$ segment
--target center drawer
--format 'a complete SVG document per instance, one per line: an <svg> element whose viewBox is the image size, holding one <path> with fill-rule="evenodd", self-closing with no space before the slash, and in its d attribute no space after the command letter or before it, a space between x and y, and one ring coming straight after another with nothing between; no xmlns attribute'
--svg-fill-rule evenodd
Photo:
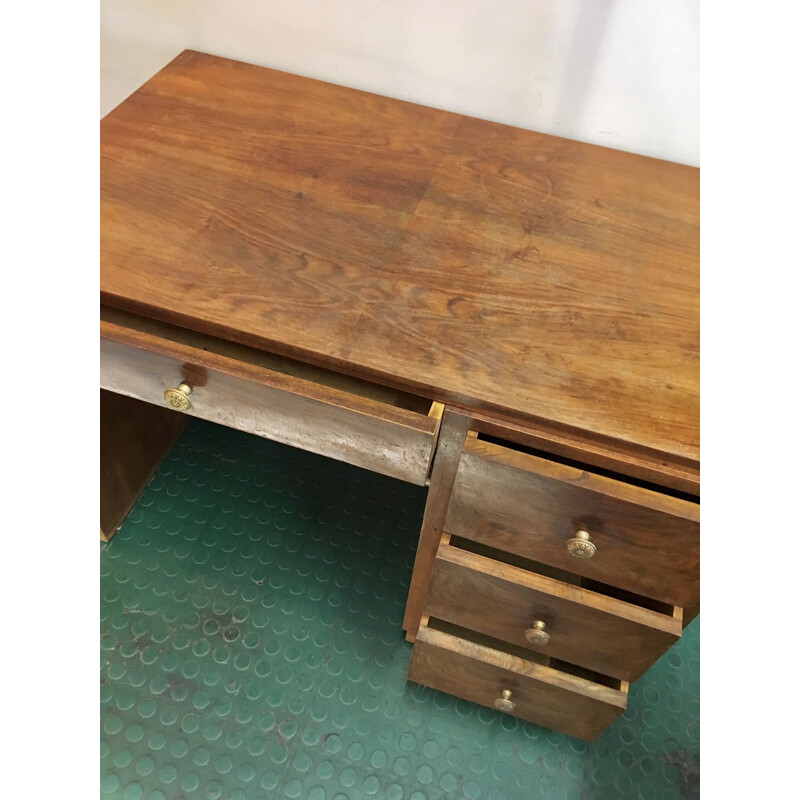
<svg viewBox="0 0 800 800"><path fill-rule="evenodd" d="M646 488L475 437L468 437L463 447L444 528L452 534L682 608L691 608L699 602L699 504L690 500Z"/></svg>
<svg viewBox="0 0 800 800"><path fill-rule="evenodd" d="M101 388L159 405L168 406L164 393L176 389L172 396L185 413L421 485L426 484L443 408L442 404L294 361L109 309L101 320Z"/></svg>
<svg viewBox="0 0 800 800"><path fill-rule="evenodd" d="M635 603L631 595L625 600L582 587L578 576L545 574L500 559L504 554L496 552L473 552L467 540L452 540L446 532L437 553L424 610L427 615L514 645L630 682L637 680L681 635L682 609L672 607L652 608Z"/></svg>

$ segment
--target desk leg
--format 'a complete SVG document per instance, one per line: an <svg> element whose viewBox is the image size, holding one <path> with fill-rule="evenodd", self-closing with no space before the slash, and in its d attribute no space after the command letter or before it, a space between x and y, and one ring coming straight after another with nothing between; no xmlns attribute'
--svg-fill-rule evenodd
<svg viewBox="0 0 800 800"><path fill-rule="evenodd" d="M100 397L101 440L100 445L100 537L107 542L118 529L163 459L172 447L186 424L187 417L177 412L105 390L101 390Z"/></svg>
<svg viewBox="0 0 800 800"><path fill-rule="evenodd" d="M471 419L446 408L442 420L431 475L430 484L410 586L403 626L408 641L415 641L423 610L424 603L450 500L460 457Z"/></svg>

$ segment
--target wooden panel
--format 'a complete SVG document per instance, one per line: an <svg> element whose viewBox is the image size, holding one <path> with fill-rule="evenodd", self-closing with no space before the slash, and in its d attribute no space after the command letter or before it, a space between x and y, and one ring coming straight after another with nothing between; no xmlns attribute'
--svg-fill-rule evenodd
<svg viewBox="0 0 800 800"><path fill-rule="evenodd" d="M580 588L444 544L438 552L424 609L426 614L522 647L628 681L636 681L681 635L681 623L678 619ZM532 646L523 635L535 619L544 621L551 640L544 646Z"/></svg>
<svg viewBox="0 0 800 800"><path fill-rule="evenodd" d="M645 469L696 468L699 460L699 169L468 118L187 50L101 122L101 294L105 302L227 338L511 420L525 421L587 441L615 442Z"/></svg>
<svg viewBox="0 0 800 800"><path fill-rule="evenodd" d="M682 615L682 627L684 628L694 620L699 614L700 610L700 606L699 601L697 604L689 608L685 609Z"/></svg>
<svg viewBox="0 0 800 800"><path fill-rule="evenodd" d="M529 423L523 424L507 420L500 420L482 413L472 412L472 434L482 433L497 438L512 441L547 453L554 456L581 462L589 466L622 474L628 477L700 498L700 473L698 464L689 460L682 462L678 459L663 460L655 451L642 456L625 447L624 443L609 440L589 442L564 430L558 431Z"/></svg>
<svg viewBox="0 0 800 800"><path fill-rule="evenodd" d="M695 605L699 599L699 505L687 501L663 495L475 439L468 439L463 449L445 527L453 534L473 540L683 608ZM589 531L598 551L592 559L571 558L565 544L581 526Z"/></svg>
<svg viewBox="0 0 800 800"><path fill-rule="evenodd" d="M414 647L408 674L408 679L491 708L505 689L512 691L512 701L516 703L515 716L585 740L592 740L614 720L627 706L627 690L618 690L504 653L425 626L420 626Z"/></svg>
<svg viewBox="0 0 800 800"><path fill-rule="evenodd" d="M101 390L100 397L100 538L108 542L118 529L163 459L172 447L185 426L187 418L167 408L160 408L129 397Z"/></svg>
<svg viewBox="0 0 800 800"><path fill-rule="evenodd" d="M454 413L447 409L443 417L431 477L410 586L409 593L403 624L408 640L413 642L420 620L436 553L442 534L444 522L462 447L469 424L469 418Z"/></svg>
<svg viewBox="0 0 800 800"><path fill-rule="evenodd" d="M101 305L100 320L128 330L131 341L146 347L144 343L153 339L136 340L136 333L147 334L151 337L226 357L235 361L291 376L325 387L337 389L346 394L373 400L383 405L414 411L440 420L443 405L422 397L353 377L345 374L211 336L139 315Z"/></svg>
<svg viewBox="0 0 800 800"><path fill-rule="evenodd" d="M403 409L399 409L259 367L103 322L101 329L101 385L105 388L163 406L163 392L185 381L194 388L189 414L422 485L427 479L438 420Z"/></svg>

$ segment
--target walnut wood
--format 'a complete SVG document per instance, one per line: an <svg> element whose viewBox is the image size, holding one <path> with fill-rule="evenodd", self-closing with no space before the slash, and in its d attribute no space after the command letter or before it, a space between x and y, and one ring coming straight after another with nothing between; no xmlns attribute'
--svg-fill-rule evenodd
<svg viewBox="0 0 800 800"><path fill-rule="evenodd" d="M618 442L621 461L629 456L654 473L696 467L699 461L698 169L477 120L187 50L105 118L101 125L101 295L107 303L243 343L558 433L586 442Z"/></svg>
<svg viewBox="0 0 800 800"><path fill-rule="evenodd" d="M513 715L582 739L592 740L624 710L627 704L627 686L618 690L498 651L440 631L420 626L414 647L408 673L408 679L489 707L501 696L504 689L512 690L512 700L517 704Z"/></svg>
<svg viewBox="0 0 800 800"><path fill-rule="evenodd" d="M438 552L425 605L426 614L516 645L611 676L634 682L680 637L682 628L679 619L574 586L442 543ZM552 639L544 646L532 646L524 636L535 620L543 620Z"/></svg>
<svg viewBox="0 0 800 800"><path fill-rule="evenodd" d="M127 329L131 341L146 348L146 339L137 340L135 332L152 335L158 339L180 344L226 357L238 362L266 368L271 371L292 376L353 395L374 400L385 405L429 415L437 420L441 418L440 404L433 405L431 400L306 363L190 330L149 318L101 305L101 322L111 323L119 328Z"/></svg>
<svg viewBox="0 0 800 800"><path fill-rule="evenodd" d="M698 170L453 114L187 50L104 119L101 126L101 210L102 386L156 404L148 408L183 422L187 416L160 409L164 389L185 381L193 387L190 413L430 487L404 622L409 640L416 641L409 677L490 706L506 687L513 690L521 717L590 739L625 708L627 682L617 690L577 675L557 659L635 679L695 614L699 597L698 504L590 472L593 468L699 497ZM554 669L519 636L534 608L548 620ZM445 524L455 534L520 557L516 566L444 544L435 560ZM578 469L466 436L469 428L587 466ZM597 582L592 591L531 572L522 558L580 575ZM570 559L565 544L579 525L588 528L599 550L591 560ZM679 606L672 617L608 596L622 589ZM436 569L428 607L424 604L435 561ZM465 636L444 632L449 619Z"/></svg>
<svg viewBox="0 0 800 800"><path fill-rule="evenodd" d="M187 418L166 408L160 408L138 400L100 389L100 525L101 539L109 541L118 529L165 456L169 452L185 426Z"/></svg>
<svg viewBox="0 0 800 800"><path fill-rule="evenodd" d="M626 484L476 439L467 439L462 452L445 526L450 533L683 608L694 606L699 600L699 505ZM571 558L565 544L581 526L588 530L599 551L592 559Z"/></svg>
<svg viewBox="0 0 800 800"><path fill-rule="evenodd" d="M443 526L449 503L461 452L469 426L469 417L454 413L446 407L441 422L426 503L403 622L403 628L407 634L407 640L413 642L423 613L424 603L437 550L442 537Z"/></svg>
<svg viewBox="0 0 800 800"><path fill-rule="evenodd" d="M381 403L246 362L101 321L101 385L105 388L162 406L164 391L185 381L195 388L191 396L192 408L186 413L422 485L428 476L438 421L425 415Z"/></svg>
<svg viewBox="0 0 800 800"><path fill-rule="evenodd" d="M609 440L588 442L565 431L555 431L530 423L522 424L500 419L472 411L472 436L481 433L531 447L556 456L581 462L587 465L607 470L692 495L699 499L700 489L699 465L689 461L682 464L676 459L666 462L654 451L645 458L632 452L621 443Z"/></svg>

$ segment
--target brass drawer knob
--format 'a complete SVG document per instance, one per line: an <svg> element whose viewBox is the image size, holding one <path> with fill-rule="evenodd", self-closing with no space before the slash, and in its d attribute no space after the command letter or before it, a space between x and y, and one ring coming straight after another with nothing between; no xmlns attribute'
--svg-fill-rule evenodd
<svg viewBox="0 0 800 800"><path fill-rule="evenodd" d="M177 389L167 389L164 393L164 398L170 407L180 411L187 411L191 409L192 405L189 399L192 389L187 383L181 383Z"/></svg>
<svg viewBox="0 0 800 800"><path fill-rule="evenodd" d="M586 559L591 558L597 553L597 547L590 539L590 534L585 530L578 530L575 534L575 536L567 541L567 550L572 557Z"/></svg>
<svg viewBox="0 0 800 800"><path fill-rule="evenodd" d="M551 637L545 630L545 622L540 620L535 620L533 623L533 627L526 630L524 635L527 641L531 644L537 646L543 646L547 645Z"/></svg>
<svg viewBox="0 0 800 800"><path fill-rule="evenodd" d="M502 691L502 697L495 700L494 704L495 708L506 713L513 713L517 705L510 699L512 692L506 689Z"/></svg>

